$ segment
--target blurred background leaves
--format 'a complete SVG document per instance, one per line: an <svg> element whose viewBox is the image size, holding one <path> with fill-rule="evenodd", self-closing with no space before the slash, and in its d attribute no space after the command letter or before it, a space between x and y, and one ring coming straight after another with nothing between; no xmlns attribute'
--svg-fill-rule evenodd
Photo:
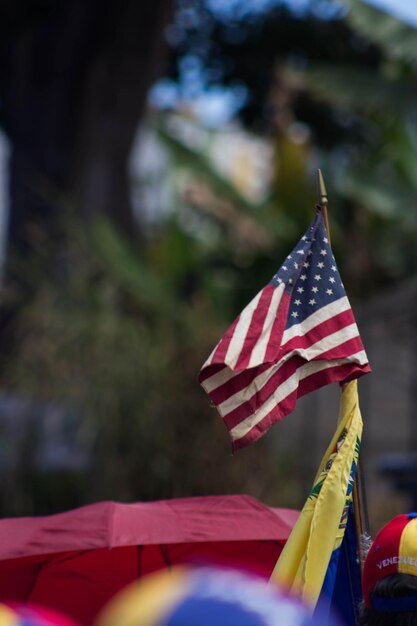
<svg viewBox="0 0 417 626"><path fill-rule="evenodd" d="M6 3L1 10L3 39L0 73L1 125L10 145L10 213L1 328L1 414L6 422L10 416L3 398L24 397L43 406L40 419L46 420L50 404L67 407L74 425L74 447L85 455L78 466L49 468L27 453L38 445L39 433L16 443L17 464L2 464L8 482L0 497L2 514L46 513L99 499L133 500L245 491L276 505L296 506L303 502L307 476L292 447L278 458L270 437L232 459L222 423L196 383L200 367L234 316L273 274L309 222L315 209L315 168L323 168L331 204L332 241L349 295L356 299L413 276L417 269L417 217L411 206L417 191L417 121L415 110L417 30L361 2L310 2L302 11L290 2L272 2L259 11L239 1L223 8L201 0L146 3L80 2ZM137 150L140 164L128 160ZM8 447L6 433L0 437L2 447ZM76 40L70 37L81 23Z"/></svg>

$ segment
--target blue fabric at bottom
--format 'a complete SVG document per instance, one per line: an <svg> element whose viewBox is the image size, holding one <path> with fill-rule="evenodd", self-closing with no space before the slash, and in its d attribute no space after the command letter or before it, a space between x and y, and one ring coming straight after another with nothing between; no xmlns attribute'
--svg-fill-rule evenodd
<svg viewBox="0 0 417 626"><path fill-rule="evenodd" d="M191 626L195 625L202 626L213 626L221 624L221 626L265 626L266 622L261 617L242 608L233 603L211 599L189 598L177 607L171 615L164 626Z"/></svg>

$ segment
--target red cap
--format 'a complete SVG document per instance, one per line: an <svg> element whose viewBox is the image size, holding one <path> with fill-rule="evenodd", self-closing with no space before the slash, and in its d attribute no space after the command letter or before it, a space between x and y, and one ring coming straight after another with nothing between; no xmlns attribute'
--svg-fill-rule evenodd
<svg viewBox="0 0 417 626"><path fill-rule="evenodd" d="M362 579L363 598L367 607L372 609L373 603L370 593L377 582L386 577L398 573L409 574L417 576L417 513L410 513L397 516L380 530L372 544L365 561Z"/></svg>

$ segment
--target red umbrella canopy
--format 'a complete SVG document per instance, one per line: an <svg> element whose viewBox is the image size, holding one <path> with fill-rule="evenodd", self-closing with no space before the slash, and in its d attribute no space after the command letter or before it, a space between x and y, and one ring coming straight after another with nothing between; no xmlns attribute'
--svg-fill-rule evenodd
<svg viewBox="0 0 417 626"><path fill-rule="evenodd" d="M45 517L0 519L0 601L22 601L48 607L65 613L86 626L90 625L101 608L115 593L138 577L165 567L184 562L213 563L239 567L268 577L298 516L298 512L287 509L272 509L247 495L201 497L128 504L109 502L97 503L64 513Z"/></svg>

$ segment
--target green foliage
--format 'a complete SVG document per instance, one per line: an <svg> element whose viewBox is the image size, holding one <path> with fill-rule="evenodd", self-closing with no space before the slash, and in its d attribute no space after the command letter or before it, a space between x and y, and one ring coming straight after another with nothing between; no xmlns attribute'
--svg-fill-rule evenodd
<svg viewBox="0 0 417 626"><path fill-rule="evenodd" d="M163 311L171 315L175 308L175 296L170 283L167 279L156 272L142 257L129 247L118 232L113 228L108 220L103 219L96 222L92 228L92 235L94 247L103 266L107 271L111 279L126 290L139 306L152 312Z"/></svg>
<svg viewBox="0 0 417 626"><path fill-rule="evenodd" d="M215 169L207 157L203 153L193 149L188 146L165 127L163 123L156 124L154 125L159 137L165 145L175 156L175 163L193 171L198 173L199 177L208 183L213 190L220 195L228 199L245 211L256 214L255 211L260 208L253 204L240 194L236 187L232 184Z"/></svg>
<svg viewBox="0 0 417 626"><path fill-rule="evenodd" d="M359 0L344 0L344 4L350 7L350 11L348 15L348 20L355 30L363 36L382 47L389 57L415 65L417 62L417 32L413 27L398 19Z"/></svg>
<svg viewBox="0 0 417 626"><path fill-rule="evenodd" d="M388 281L397 281L414 275L417 270L415 247L417 239L417 218L413 206L417 191L417 176L415 98L417 79L417 30L387 14L356 0L346 2L351 9L347 15L348 22L361 37L378 46L381 60L377 68L372 69L358 64L347 66L339 64L313 65L305 74L307 87L313 95L332 105L333 114L354 118L362 130L360 140L346 141L342 149L345 153L343 166L335 173L337 194L345 199L350 208L350 218L346 233L354 245L357 258L348 256L345 270L351 283L359 285L359 290L377 289ZM358 258L362 259L362 273L358 268Z"/></svg>
<svg viewBox="0 0 417 626"><path fill-rule="evenodd" d="M307 72L307 83L312 92L322 99L327 100L342 107L367 113L372 113L382 111L386 117L396 118L400 115L406 115L413 111L415 104L416 87L414 83L408 79L390 76L385 72L376 73L371 69L354 66L316 65Z"/></svg>
<svg viewBox="0 0 417 626"><path fill-rule="evenodd" d="M82 416L81 439L90 452L93 466L72 481L60 478L60 485L34 478L32 510L28 504L2 513L51 512L56 505L49 494L63 484L74 491L70 506L97 499L148 499L243 491L278 505L296 506L302 502L298 459L289 448L278 460L271 436L231 458L227 434L216 411L209 404L197 381L198 370L234 316L267 281L302 232L314 210L314 181L307 178L315 145L299 144L281 131L274 137L277 159L273 191L267 200L258 204L251 202L224 176L215 169L206 155L181 140L159 118L155 123L156 132L172 157L170 175L174 182L190 181L206 193L200 205L179 192L169 217L161 222L158 234L133 244L125 239L107 220L93 222L87 232L81 224L65 223L59 263L47 274L42 271L43 243L40 237L35 257L14 265L21 284L41 284L29 305L18 313L14 351L2 369L2 390L70 406ZM416 123L413 114L416 77L415 31L365 5L356 4L347 18L361 37L369 37L365 64L359 54L346 54L352 33L340 21L335 25L342 42L332 58L333 45L318 49L330 37L332 24L314 22L318 32L287 15L292 29L296 20L298 47L308 38L322 63L306 71L307 86L320 100L321 117L314 128L320 146L319 157L330 193L332 238L349 294L366 293L416 272L417 217L411 206L417 188ZM321 144L322 101L327 101L326 116L349 121L340 141L332 136L335 125L328 126L328 151ZM283 87L285 110L294 121L296 105ZM288 44L285 54L293 49L293 32L287 32ZM270 31L269 44L276 47L278 38ZM370 49L369 40L380 47L377 55ZM274 56L268 48L268 73ZM360 127L360 138L348 129ZM347 56L350 64L339 64Z"/></svg>
<svg viewBox="0 0 417 626"><path fill-rule="evenodd" d="M70 224L62 249L63 264L45 278L32 303L21 311L16 328L16 348L3 374L2 391L72 407L82 418L80 440L91 456L92 466L78 477L47 476L43 479L35 472L30 482L16 487L24 490L30 486L27 503L20 500L19 509L4 507L3 514L44 513L98 499L142 500L217 493L247 492L276 504L295 505L300 494L296 476L284 485L276 477L293 463L287 457L278 462L267 440L235 457L230 457L228 436L216 411L212 409L197 381L198 371L226 327L204 287L197 286L184 297L183 280L192 253L172 245L175 232L157 242L152 242L139 253L106 222L99 222L87 233L78 225ZM36 259L30 259L25 270L26 279L36 268ZM69 491L66 499L60 488L66 484ZM170 268L165 261L169 249Z"/></svg>

